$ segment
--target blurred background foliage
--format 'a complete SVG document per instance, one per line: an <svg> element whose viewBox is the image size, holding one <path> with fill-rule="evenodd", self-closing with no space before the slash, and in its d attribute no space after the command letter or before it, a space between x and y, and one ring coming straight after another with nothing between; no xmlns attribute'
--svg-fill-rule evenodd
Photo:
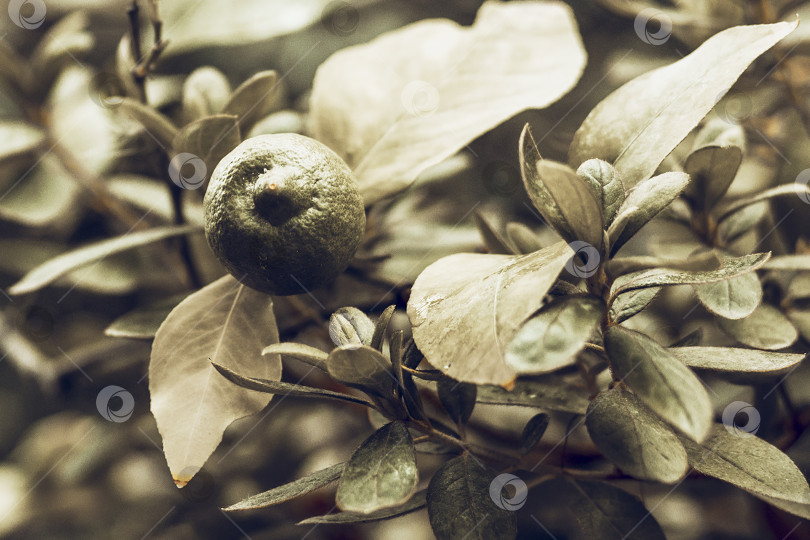
<svg viewBox="0 0 810 540"><path fill-rule="evenodd" d="M0 533L9 538L403 538L432 538L423 510L381 525L296 527L296 521L332 510L331 498L318 492L282 506L246 514L227 515L218 508L347 458L371 429L362 412L290 398L271 402L272 415L236 422L204 469L182 492L174 487L161 451L145 381L150 341L109 337L104 329L131 310L150 305L163 314L192 288L173 244L120 254L68 275L53 286L23 297L0 297ZM130 227L169 224L171 199L144 158L155 146L134 124L116 115L113 83L120 40L130 29L124 0L47 0L44 25L24 30L0 12L0 274L3 291L34 266L73 246L126 232ZM369 267L348 273L314 300L305 296L276 302L282 338L328 348L324 324L332 310L348 304L378 313L391 302L403 307L410 283L424 267L448 253L485 249L469 209L472 203L499 228L509 221L522 221L548 242L554 237L532 214L517 165L517 142L521 127L529 121L536 133L549 133L540 143L545 157L564 162L573 133L593 106L620 85L643 72L679 59L710 35L733 24L759 22L761 4L775 4L774 14L786 6L810 13L801 3L713 1L664 3L674 21L673 38L658 47L640 41L624 2L571 1L589 57L585 74L572 92L546 110L523 113L472 143L469 149L427 172L407 194L371 208L370 221L376 233L364 247ZM185 77L197 68L212 65L225 74L232 89L259 70L277 70L284 90L273 112L255 125L251 133L305 131L308 93L316 68L333 52L420 19L442 16L469 25L481 3L477 0L352 0L344 3L321 0L180 0L162 3L163 37L170 40L146 85L149 103L176 118ZM731 191L741 194L788 182L810 166L810 138L797 111L778 101L780 81L749 72L716 110L742 122L748 134L748 155ZM764 538L790 532L796 521L731 487L707 480L686 483L667 498L668 486L651 487L628 481L624 487L642 496L671 538ZM681 324L694 302L690 288L672 288L634 325L667 343L698 327L717 333L711 316L699 309ZM797 211L801 201L778 200L779 215L790 214L766 248L782 252L807 248L810 213ZM96 394L111 383L126 388L135 398L135 414L124 423L109 423L96 411ZM810 83L810 29L804 25L779 48L790 51L789 72L800 89ZM532 492L522 516L536 515L558 539L572 517L548 512L544 495ZM481 405L475 411L505 432L519 430L529 417ZM206 283L222 272L199 235L191 247ZM810 406L808 368L802 367L789 379L797 408ZM659 225L634 240L641 248L655 236L659 249L682 232ZM810 438L801 435L788 452L806 474L810 465ZM760 404L763 437L782 428L768 423L780 406L775 394ZM746 397L741 386L717 385L719 403ZM526 517L519 526L524 538L540 538L545 532ZM790 538L810 538L810 526L794 529ZM190 193L191 222L201 193ZM156 208L139 224L137 208ZM404 312L396 314L394 327L406 327ZM295 366L285 366L285 377L296 378ZM60 39L42 43L56 27ZM587 437L575 435L570 444L582 444ZM428 251L425 238L438 240ZM430 455L419 460L430 468Z"/></svg>

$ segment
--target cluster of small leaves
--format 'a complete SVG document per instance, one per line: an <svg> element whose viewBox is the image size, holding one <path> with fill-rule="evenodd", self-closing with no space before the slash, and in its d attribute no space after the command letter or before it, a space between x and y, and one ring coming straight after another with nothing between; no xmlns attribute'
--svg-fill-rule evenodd
<svg viewBox="0 0 810 540"><path fill-rule="evenodd" d="M388 332L394 305L382 312L375 323L359 309L345 306L332 314L328 329L335 347L328 352L300 343L280 342L273 299L224 276L182 299L175 297L133 311L109 326L110 335L154 339L149 370L152 406L174 482L182 488L200 470L234 420L261 410L278 394L331 400L367 412L374 430L347 460L229 506L228 511L265 508L337 482L336 511L301 523L355 523L391 518L425 507L437 538L514 538L518 515L504 506L496 475L512 472L571 507L584 535L594 538L663 538L663 532L639 498L609 482L618 477L676 485L694 471L732 484L787 512L810 519L810 486L783 450L754 435L740 437L718 424L704 375L757 386L786 377L804 360L810 336L810 261L806 252L778 255L757 248L774 220L771 199L787 196L810 197L806 184L781 185L742 197L729 194L745 154L745 132L739 125L705 118L751 63L795 29L792 23L732 27L713 36L683 59L631 80L595 106L574 136L567 164L544 158L527 124L518 142L520 175L534 209L561 240L548 246L523 222L507 223L504 235L485 213L473 214L490 254L455 253L428 265L415 280L406 309L413 329ZM545 107L567 92L579 78L586 58L570 12L561 3L485 3L472 27L425 20L334 55L319 68L311 96L311 135L329 144L353 167L368 205L407 189L419 175L520 110ZM223 73L209 66L194 70L183 82L179 101L168 106L148 94L145 82L165 46L154 2L148 3L156 43L141 55L138 31L120 40L113 91L102 99L116 120L135 119L139 134L123 142L153 141L135 154L158 159L151 175L165 177L174 156L190 153L203 162L206 175L279 104L276 72L263 70L233 90ZM28 225L51 224L77 199L71 192L54 207L16 214L21 197L47 190L55 169L81 179L108 212L137 227L125 200L138 208L146 183L136 182L141 195L131 198L98 180L110 164L89 162L83 171L61 148L68 114L55 114L54 126L38 125L43 108L68 109L72 58L91 48L92 38L81 15L71 15L50 29L28 63L0 47L0 66L21 99L24 119L1 124L9 143L0 162L34 169L14 198L0 201L0 217ZM172 206L166 213L175 225L138 230L44 259L9 290L14 294L31 293L123 252L200 230L199 207L186 211L180 186L169 182ZM704 345L701 330L665 345L633 325L666 289L689 285L723 331L743 346ZM560 469L544 462L569 436L542 444L549 425L574 418L612 469L602 475L564 463ZM508 445L491 442L472 416L477 404L531 408L533 415ZM658 215L691 230L684 258L631 250ZM329 389L282 381L282 357L304 363L337 383ZM422 110L409 93L415 75L438 97L430 110ZM417 453L444 455L447 459L428 479L420 478ZM425 41L443 49L444 55L410 47ZM622 3L601 0L615 11L640 14ZM709 35L684 35L684 40L699 45ZM390 75L392 57L403 67ZM192 275L194 261L180 250ZM712 17L712 32L725 28ZM90 73L75 75L87 85Z"/></svg>

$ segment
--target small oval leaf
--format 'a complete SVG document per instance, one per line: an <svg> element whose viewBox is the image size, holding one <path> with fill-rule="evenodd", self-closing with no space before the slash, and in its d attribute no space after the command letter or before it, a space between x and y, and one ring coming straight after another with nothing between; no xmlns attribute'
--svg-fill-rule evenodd
<svg viewBox="0 0 810 540"><path fill-rule="evenodd" d="M380 428L362 443L347 463L337 489L336 500L337 505L341 510L368 514L377 510L402 504L413 494L418 480L418 476L414 446L410 433L400 422L392 422Z"/></svg>
<svg viewBox="0 0 810 540"><path fill-rule="evenodd" d="M592 401L585 418L588 432L600 451L623 471L639 479L670 483L676 482L687 473L688 465L686 453L682 445L669 426L647 408L636 395L618 386L599 395Z"/></svg>
<svg viewBox="0 0 810 540"><path fill-rule="evenodd" d="M713 415L711 401L702 383L689 368L679 361L666 349L644 334L618 326L610 326L605 334L605 347L616 376L622 378L636 393L643 402L662 418L691 438L700 441L707 435Z"/></svg>

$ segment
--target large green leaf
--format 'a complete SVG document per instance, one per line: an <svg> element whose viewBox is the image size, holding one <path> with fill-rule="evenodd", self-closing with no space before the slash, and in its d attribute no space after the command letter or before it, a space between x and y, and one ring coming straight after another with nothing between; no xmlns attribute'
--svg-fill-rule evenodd
<svg viewBox="0 0 810 540"><path fill-rule="evenodd" d="M605 347L615 374L631 387L643 402L662 418L693 439L700 441L707 435L713 415L711 402L707 393L701 382L690 369L677 359L666 349L644 334L618 326L611 326L605 334Z"/></svg>
<svg viewBox="0 0 810 540"><path fill-rule="evenodd" d="M589 297L576 297L568 298L564 297L544 307L539 313L526 321L510 342L506 350L506 362L520 374L549 372L570 364L578 352L582 349L598 323L602 320L605 313L605 307L601 299Z"/></svg>
<svg viewBox="0 0 810 540"><path fill-rule="evenodd" d="M697 284L695 288L698 298L703 306L713 313L727 319L741 319L751 314L761 302L763 294L759 278L756 273L752 272L734 277L727 280L709 283Z"/></svg>
<svg viewBox="0 0 810 540"><path fill-rule="evenodd" d="M453 155L479 136L525 109L544 108L565 94L580 77L586 58L570 8L561 3L522 2L518 3L486 2L480 9L473 25L465 28L445 19L432 19L418 22L385 34L366 44L342 49L319 66L313 84L310 117L313 135L337 151L355 171L366 205L406 189L423 171Z"/></svg>
<svg viewBox="0 0 810 540"><path fill-rule="evenodd" d="M623 471L637 478L667 483L676 482L685 475L688 469L687 457L682 445L670 427L646 407L636 395L618 386L599 395L592 401L585 418L588 432L600 451Z"/></svg>
<svg viewBox="0 0 810 540"><path fill-rule="evenodd" d="M306 494L331 483L340 478L347 463L340 463L315 472L291 482L259 494L253 495L222 510L228 511L249 510L263 508L284 502Z"/></svg>
<svg viewBox="0 0 810 540"><path fill-rule="evenodd" d="M764 377L771 377L784 375L805 358L804 354L780 353L742 348L724 347L713 347L683 346L669 349L670 353L688 366L693 368L724 373L738 373L745 376Z"/></svg>
<svg viewBox="0 0 810 540"><path fill-rule="evenodd" d="M211 363L215 362L238 372L252 373L263 379L281 380L281 358L277 355L262 358L261 352L265 344L279 341L271 297L240 284L229 274L189 296L173 309L156 334L149 363L149 388L152 412L163 440L163 450L176 485L183 487L200 469L221 441L224 431L233 421L262 410L271 399L271 395L238 387L217 374Z"/></svg>
<svg viewBox="0 0 810 540"><path fill-rule="evenodd" d="M583 533L583 537L593 540L667 540L659 525L639 499L627 492L606 482L567 478L560 478L544 484L544 488L555 494L555 498L572 511Z"/></svg>
<svg viewBox="0 0 810 540"><path fill-rule="evenodd" d="M630 291L650 287L673 285L711 283L728 279L751 272L761 267L770 258L770 253L757 253L738 257L728 257L723 260L721 267L715 270L703 271L686 271L654 270L639 272L635 274L629 274L615 281L611 293L611 299Z"/></svg>
<svg viewBox="0 0 810 540"><path fill-rule="evenodd" d="M689 182L689 177L683 172L668 172L643 181L630 191L618 211L614 221L608 231L610 242L610 251L613 255L648 222L667 207L683 190Z"/></svg>
<svg viewBox="0 0 810 540"><path fill-rule="evenodd" d="M23 294L37 290L53 282L62 276L78 268L94 263L111 255L169 238L203 231L199 226L191 225L164 227L135 232L89 244L67 252L51 259L30 271L9 289L9 294Z"/></svg>
<svg viewBox="0 0 810 540"><path fill-rule="evenodd" d="M793 344L799 338L796 330L784 314L778 309L768 304L760 304L749 316L738 320L725 319L719 318L717 322L721 329L741 343L754 348L770 350L777 350L785 348Z"/></svg>
<svg viewBox="0 0 810 540"><path fill-rule="evenodd" d="M646 73L630 81L611 94L593 109L575 135L570 148L569 162L573 168L590 158L600 158L614 164L628 188L652 175L663 160L692 130L755 59L795 29L796 23L782 23L764 25L740 26L725 30L710 38L692 53L675 63Z"/></svg>
<svg viewBox="0 0 810 540"><path fill-rule="evenodd" d="M743 437L730 432L721 425L715 424L708 439L699 444L684 438L682 440L687 452L690 464L700 473L717 478L736 486L781 509L810 520L810 488L805 477L793 461L776 447L753 435Z"/></svg>
<svg viewBox="0 0 810 540"><path fill-rule="evenodd" d="M456 254L441 259L422 272L414 284L408 304L407 312L413 327L414 340L428 362L455 380L480 384L510 385L517 374L505 362L505 350L521 322L543 305L543 298L573 253L570 247L563 241L531 254L518 256L469 254Z"/></svg>
<svg viewBox="0 0 810 540"><path fill-rule="evenodd" d="M414 446L410 433L401 422L392 422L382 427L365 440L353 454L347 463L338 485L336 500L337 505L341 510L367 514L380 509L404 503L414 492L418 479Z"/></svg>
<svg viewBox="0 0 810 540"><path fill-rule="evenodd" d="M511 539L517 536L517 521L515 512L497 506L489 494L495 474L482 466L471 454L466 453L445 463L434 475L429 484L427 494L427 506L431 527L438 540L455 540L463 538L471 540Z"/></svg>
<svg viewBox="0 0 810 540"><path fill-rule="evenodd" d="M567 165L542 158L527 124L524 128L519 141L521 170L524 186L535 207L550 226L559 233L566 242L583 241L599 249L603 242L602 208L589 185Z"/></svg>

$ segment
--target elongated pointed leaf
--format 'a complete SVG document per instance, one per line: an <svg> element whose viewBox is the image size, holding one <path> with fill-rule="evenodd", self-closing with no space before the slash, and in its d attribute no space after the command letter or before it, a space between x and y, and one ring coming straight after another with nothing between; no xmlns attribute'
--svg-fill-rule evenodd
<svg viewBox="0 0 810 540"><path fill-rule="evenodd" d="M524 186L532 202L549 226L559 233L566 242L583 241L599 249L602 243L602 208L589 185L567 165L542 158L527 124L524 128L519 141L520 153L520 164Z"/></svg>
<svg viewBox="0 0 810 540"><path fill-rule="evenodd" d="M569 162L573 168L590 158L600 158L614 164L628 188L651 176L660 164L714 106L753 61L796 28L796 24L783 22L769 25L739 26L727 29L710 38L688 56L672 64L646 73L630 81L611 94L593 109L575 135L570 148Z"/></svg>
<svg viewBox="0 0 810 540"><path fill-rule="evenodd" d="M523 256L457 254L441 259L422 272L414 284L408 304L407 312L413 327L414 341L429 363L455 380L480 384L510 385L517 374L505 363L505 351L519 324L542 305L544 296L574 252L564 241L545 249Z"/></svg>
<svg viewBox="0 0 810 540"><path fill-rule="evenodd" d="M394 506L404 503L414 492L418 478L413 441L409 432L400 422L392 422L379 429L363 442L347 463L337 489L336 500L337 505L341 510L367 514L380 509Z"/></svg>
<svg viewBox="0 0 810 540"><path fill-rule="evenodd" d="M778 270L797 271L810 270L810 254L795 254L793 255L783 255L773 257L767 261L763 267L763 269L772 270Z"/></svg>
<svg viewBox="0 0 810 540"><path fill-rule="evenodd" d="M773 198L783 196L793 196L806 197L810 196L810 186L803 184L794 182L789 184L779 186L765 190L749 197L745 197L739 200L730 203L718 209L719 216L717 221L721 222L743 208Z"/></svg>
<svg viewBox="0 0 810 540"><path fill-rule="evenodd" d="M653 270L622 276L622 280L616 280L611 294L611 298L630 291L650 287L657 287L671 285L711 283L725 280L757 270L770 258L770 252L767 253L759 253L737 257L728 257L724 259L721 267L715 270L695 272L686 271Z"/></svg>
<svg viewBox="0 0 810 540"><path fill-rule="evenodd" d="M598 323L602 320L605 313L604 303L599 299L587 297L576 297L561 299L541 309L539 313L526 321L510 342L506 351L506 361L517 373L543 373L552 371L570 364L582 349Z"/></svg>
<svg viewBox="0 0 810 540"><path fill-rule="evenodd" d="M374 511L367 514L352 512L335 512L325 515L308 518L298 523L298 525L341 523L364 523L388 519L409 513L419 509L426 505L426 496L427 490L423 489L415 493L408 501L403 504Z"/></svg>
<svg viewBox="0 0 810 540"><path fill-rule="evenodd" d="M172 310L185 296L171 296L155 303L138 308L129 312L113 321L105 330L107 336L135 339L153 339L160 326Z"/></svg>
<svg viewBox="0 0 810 540"><path fill-rule="evenodd" d="M281 355L291 357L326 371L326 364L329 354L309 345L292 342L285 342L283 343L275 343L265 347L262 351L262 355Z"/></svg>
<svg viewBox="0 0 810 540"><path fill-rule="evenodd" d="M445 463L434 475L429 484L427 494L427 506L431 527L438 540L451 540L465 538L472 540L505 539L514 538L517 534L516 513L501 506L497 506L490 495L491 486L496 475L484 467L474 458L468 454L463 454Z"/></svg>
<svg viewBox="0 0 810 540"><path fill-rule="evenodd" d="M543 486L559 496L566 506L571 509L583 533L583 537L594 540L667 540L661 528L640 500L626 491L605 482L566 478L560 478L548 483Z"/></svg>
<svg viewBox="0 0 810 540"><path fill-rule="evenodd" d="M613 258L608 263L606 270L609 276L616 277L639 271L659 268L692 271L708 271L717 269L722 265L721 260L716 251L711 250L691 255L686 258L677 259L643 255Z"/></svg>
<svg viewBox="0 0 810 540"><path fill-rule="evenodd" d="M710 283L698 284L695 288L698 298L705 308L715 314L727 319L740 319L748 316L756 309L762 299L763 293L759 278L756 273L752 272L722 281Z"/></svg>
<svg viewBox="0 0 810 540"><path fill-rule="evenodd" d="M669 483L676 482L687 473L688 467L686 452L672 429L657 416L634 394L617 387L600 394L591 402L586 419L586 424L589 434L600 451L626 473L640 479Z"/></svg>
<svg viewBox="0 0 810 540"><path fill-rule="evenodd" d="M261 352L265 344L278 341L278 333L270 296L245 287L228 275L188 296L173 310L158 330L152 349L149 370L149 385L152 412L163 440L163 450L176 485L183 487L199 470L221 441L224 431L233 421L261 410L267 405L272 396L238 387L217 374L210 362L215 362L238 372L253 373L267 380L281 380L281 361L279 356L262 357Z"/></svg>
<svg viewBox="0 0 810 540"><path fill-rule="evenodd" d="M611 326L605 334L605 347L616 375L624 380L645 404L662 418L694 440L702 440L706 435L710 427L713 414L710 399L701 382L690 369L678 360L666 349L644 334L618 326Z"/></svg>
<svg viewBox="0 0 810 540"><path fill-rule="evenodd" d="M195 225L185 225L155 228L143 231L135 232L86 245L53 258L28 272L21 280L8 289L10 294L23 294L34 291L46 286L68 273L79 268L98 261L111 255L173 237L194 233L202 232L202 228Z"/></svg>
<svg viewBox="0 0 810 540"><path fill-rule="evenodd" d="M161 147L165 150L172 148L173 143L178 133L178 128L165 116L152 107L128 97L122 98L118 108L123 114L127 115L138 122L150 136L156 140Z"/></svg>
<svg viewBox="0 0 810 540"><path fill-rule="evenodd" d="M684 170L690 177L690 182L684 193L698 211L706 211L711 210L727 191L735 177L742 161L742 149L736 146L705 146L692 152L688 157L684 166Z"/></svg>
<svg viewBox="0 0 810 540"><path fill-rule="evenodd" d="M253 125L261 118L272 112L278 90L277 75L275 71L270 70L257 73L240 85L233 93L223 107L221 113L227 115L237 116L241 133L248 133Z"/></svg>
<svg viewBox="0 0 810 540"><path fill-rule="evenodd" d="M407 188L423 171L453 155L479 136L525 109L546 107L566 93L580 77L586 58L571 10L560 2L531 2L519 3L485 2L471 27L462 27L446 19L421 21L385 34L366 44L342 49L318 67L313 85L310 117L314 136L337 151L353 168L367 205Z"/></svg>
<svg viewBox="0 0 810 540"><path fill-rule="evenodd" d="M506 224L506 231L508 243L514 247L516 254L527 254L542 249L543 246L538 237L529 227L518 222L511 222Z"/></svg>
<svg viewBox="0 0 810 540"><path fill-rule="evenodd" d="M519 451L523 455L528 453L538 444L545 432L550 422L550 416L545 413L539 413L531 418L524 427L521 436L521 443Z"/></svg>
<svg viewBox="0 0 810 540"><path fill-rule="evenodd" d="M761 304L748 316L740 320L717 319L718 324L722 330L741 343L754 348L769 350L778 350L791 346L798 338L798 333L795 328L780 310L768 304Z"/></svg>
<svg viewBox="0 0 810 540"><path fill-rule="evenodd" d="M611 254L614 254L648 222L667 207L683 190L690 180L687 174L680 172L668 172L643 181L630 191L618 211L614 223L608 230Z"/></svg>
<svg viewBox="0 0 810 540"><path fill-rule="evenodd" d="M228 511L234 511L264 508L274 505L302 496L331 483L341 477L347 463L340 463L318 471L289 483L256 495L251 496L222 510Z"/></svg>
<svg viewBox="0 0 810 540"><path fill-rule="evenodd" d="M805 358L804 354L780 353L742 348L684 346L669 349L670 353L689 367L711 371L742 374L747 376L772 377L784 375Z"/></svg>
<svg viewBox="0 0 810 540"><path fill-rule="evenodd" d="M213 363L213 367L223 376L233 383L244 388L270 394L280 394L303 397L322 398L335 400L358 404L371 407L373 405L365 400L354 396L314 387L271 380L243 376L219 364Z"/></svg>
<svg viewBox="0 0 810 540"><path fill-rule="evenodd" d="M733 434L719 424L715 424L709 437L699 444L684 438L682 440L687 452L690 464L700 473L725 481L750 493L783 510L810 520L810 488L806 479L794 462L778 449L760 438L752 435L743 437Z"/></svg>
<svg viewBox="0 0 810 540"><path fill-rule="evenodd" d="M175 154L184 152L190 153L203 160L206 166L206 178L208 178L221 159L241 142L241 132L236 116L221 114L207 117L194 121L180 129L173 141L172 147Z"/></svg>
<svg viewBox="0 0 810 540"><path fill-rule="evenodd" d="M478 387L477 402L487 404L529 407L552 411L558 411L576 414L584 414L589 403L588 393L585 389L574 385L555 374L547 374L527 380L518 380L510 391L498 386L482 385Z"/></svg>
<svg viewBox="0 0 810 540"><path fill-rule="evenodd" d="M437 382L437 391L441 402L447 413L456 424L462 424L466 423L473 411L476 402L477 394L477 386L469 383L462 383L451 380L443 379Z"/></svg>

